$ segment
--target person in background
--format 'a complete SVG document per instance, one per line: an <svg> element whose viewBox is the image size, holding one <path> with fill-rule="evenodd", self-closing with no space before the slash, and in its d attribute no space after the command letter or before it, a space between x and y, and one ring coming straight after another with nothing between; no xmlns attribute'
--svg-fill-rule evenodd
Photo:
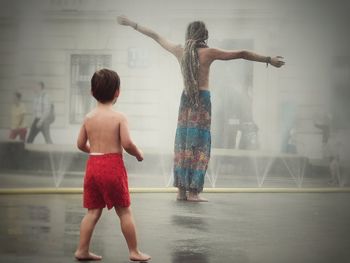
<svg viewBox="0 0 350 263"><path fill-rule="evenodd" d="M39 82L36 87L35 93L36 93L33 104L33 111L34 119L32 123L27 141L27 143L33 143L35 138L41 131L47 144L52 144L52 141L50 133L50 126L52 122L48 119L50 118L51 105L49 97L45 90L45 86L44 82Z"/></svg>
<svg viewBox="0 0 350 263"><path fill-rule="evenodd" d="M332 117L328 112L323 112L317 115L314 121L314 126L319 129L320 129L322 137L322 157L324 162L328 162L328 169L330 177L328 184L331 186L341 186L341 168L340 164L342 143L337 137L337 133L332 126Z"/></svg>
<svg viewBox="0 0 350 263"><path fill-rule="evenodd" d="M291 154L296 154L298 153L297 144L297 131L295 127L292 127L289 131L287 141L286 149L286 153Z"/></svg>
<svg viewBox="0 0 350 263"><path fill-rule="evenodd" d="M24 142L26 137L27 131L27 127L25 122L25 118L26 110L24 105L21 99L22 99L22 94L18 92L14 92L14 99L13 104L11 108L11 128L9 136L9 139L14 140L19 136L19 139Z"/></svg>

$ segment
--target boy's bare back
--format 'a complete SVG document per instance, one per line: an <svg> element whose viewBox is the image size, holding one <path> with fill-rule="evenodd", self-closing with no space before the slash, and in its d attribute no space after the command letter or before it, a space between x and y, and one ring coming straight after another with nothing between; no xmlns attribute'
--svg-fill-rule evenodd
<svg viewBox="0 0 350 263"><path fill-rule="evenodd" d="M80 150L90 153L122 153L124 149L130 154L136 157L138 161L143 161L143 153L132 141L129 131L127 119L122 113L114 111L112 108L112 104L100 104L99 102L98 106L87 115L82 126L81 127L77 142L77 145Z"/></svg>
<svg viewBox="0 0 350 263"><path fill-rule="evenodd" d="M125 118L122 114L115 111L109 107L105 107L101 106L96 108L87 115L85 119L84 124L86 130L87 136L90 146L90 153L122 153L121 136L120 130L123 122Z"/></svg>
<svg viewBox="0 0 350 263"><path fill-rule="evenodd" d="M118 153L122 154L124 149L131 155L135 156L139 162L143 160L143 153L133 142L130 136L127 119L123 114L113 110L113 106L116 102L119 95L120 82L118 74L116 72L106 69L102 69L95 72L91 80L91 93L97 101L97 105L96 108L86 115L84 122L81 127L77 142L77 147L82 151L89 153Z"/></svg>

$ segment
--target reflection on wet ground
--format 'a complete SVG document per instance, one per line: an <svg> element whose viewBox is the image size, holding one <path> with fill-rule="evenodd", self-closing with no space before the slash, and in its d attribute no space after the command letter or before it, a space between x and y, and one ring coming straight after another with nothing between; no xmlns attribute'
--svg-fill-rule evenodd
<svg viewBox="0 0 350 263"><path fill-rule="evenodd" d="M138 231L140 248L152 255L152 262L173 263L241 262L245 263L298 262L334 262L341 263L350 262L350 226L349 193L325 194L205 194L210 203L198 203L176 202L174 194L132 194L133 209ZM73 255L79 236L79 224L86 211L82 207L82 195L2 195L0 201L0 252L1 262L74 262ZM119 222L113 210L105 210L93 236L92 250L104 256L103 262L128 262L127 248L119 228Z"/></svg>

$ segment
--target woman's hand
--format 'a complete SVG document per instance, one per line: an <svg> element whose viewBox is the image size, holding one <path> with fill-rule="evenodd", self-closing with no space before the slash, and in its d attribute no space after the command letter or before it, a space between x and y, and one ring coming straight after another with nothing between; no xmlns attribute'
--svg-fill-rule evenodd
<svg viewBox="0 0 350 263"><path fill-rule="evenodd" d="M117 16L117 22L121 25L130 26L134 28L135 28L137 23L131 20L125 16Z"/></svg>
<svg viewBox="0 0 350 263"><path fill-rule="evenodd" d="M278 68L286 64L285 63L283 60L283 57L281 56L277 56L272 58L271 57L271 61L270 64L275 67L279 67Z"/></svg>

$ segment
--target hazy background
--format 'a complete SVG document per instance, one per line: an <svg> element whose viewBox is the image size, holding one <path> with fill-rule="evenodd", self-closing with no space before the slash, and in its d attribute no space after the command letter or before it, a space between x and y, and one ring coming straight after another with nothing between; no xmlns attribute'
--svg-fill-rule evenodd
<svg viewBox="0 0 350 263"><path fill-rule="evenodd" d="M143 25L150 27L175 43L183 44L187 24L194 20L204 20L209 31L209 46L230 49L247 49L268 56L282 55L287 65L280 70L264 64L244 61L215 62L211 69L210 84L213 108L212 133L214 149L234 149L234 156L246 156L248 151L252 151L254 156L272 156L279 159L285 152L285 145L292 128L298 155L312 164L324 168L323 173L328 174L328 161L324 153L321 132L314 124L330 121L332 151L339 155L344 179L343 185L347 183L348 171L346 165L349 158L350 100L349 17L350 6L346 1L286 1L270 0L266 1L220 0L139 1L73 0L21 1L0 1L0 140L8 143L12 98L15 91L21 92L27 109L26 120L29 128L33 119L32 110L34 87L38 81L43 81L56 110L56 119L50 129L54 145L45 145L42 135L38 135L33 145L25 149L51 152L61 148L60 156L51 157L51 173L63 178L73 159L63 159L62 151L73 152L77 135L83 116L95 105L89 94L89 82L92 74L98 68L107 67L117 71L121 78L121 96L114 108L128 115L132 135L136 143L147 153L172 153L180 96L183 86L179 67L176 59L151 40L129 28L116 24L116 16L123 14ZM161 177L159 185L169 185L171 166L168 159L165 165L152 172L155 181ZM236 143L237 133L243 123L248 123L250 144L243 149ZM211 179L220 178L220 174L232 174L235 168L222 164L221 168L215 167L211 174ZM9 169L5 168L1 175L6 185ZM147 157L144 166L159 165L152 158L147 164ZM22 177L13 180L9 185L15 185L16 180L21 184ZM80 181L83 173L83 166L78 172ZM35 176L40 167L30 173ZM25 169L18 172L24 176ZM130 166L139 164L131 161ZM297 163L295 169L301 169ZM313 170L313 176L319 171Z"/></svg>

